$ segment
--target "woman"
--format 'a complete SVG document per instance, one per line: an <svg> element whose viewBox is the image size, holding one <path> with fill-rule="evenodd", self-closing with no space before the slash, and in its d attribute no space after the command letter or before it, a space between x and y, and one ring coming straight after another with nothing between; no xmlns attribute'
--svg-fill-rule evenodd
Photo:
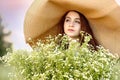
<svg viewBox="0 0 120 80"><path fill-rule="evenodd" d="M59 24L60 24L60 28L59 26L60 30L60 33L62 34L66 33L64 34L68 35L71 39L76 40L77 40L81 43L79 44L83 43L84 39L84 37L82 38L81 34L80 36L80 31L83 31L91 35L92 37L92 38L89 43L93 45L96 50L96 47L98 44L96 40L97 39L95 39L89 24L87 19L86 19L84 15L83 15L77 11L73 10L69 11L68 11L62 18Z"/></svg>
<svg viewBox="0 0 120 80"><path fill-rule="evenodd" d="M120 14L120 6L115 2L117 1L111 0L93 0L90 2L89 2L86 0L78 0L80 1L72 0L34 0L32 4L28 10L25 16L24 25L24 34L26 42L32 45L29 41L30 37L35 43L38 39L42 39L50 34L55 35L57 34L58 30L58 23L61 18L63 14L70 10L76 10L80 12L86 16L87 16L88 20L90 21L90 25L92 25L92 29L94 34L95 34L94 37L96 38L100 45L101 45L108 49L113 53L115 54L119 54L120 56L120 36L119 38L120 30L120 20L119 22L120 17L119 12ZM105 6L100 6L103 5Z"/></svg>

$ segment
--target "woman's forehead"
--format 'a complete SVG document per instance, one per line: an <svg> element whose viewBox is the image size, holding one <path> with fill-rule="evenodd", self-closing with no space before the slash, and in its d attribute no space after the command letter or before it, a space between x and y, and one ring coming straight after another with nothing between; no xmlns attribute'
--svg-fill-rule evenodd
<svg viewBox="0 0 120 80"><path fill-rule="evenodd" d="M80 16L77 12L73 11L71 11L67 13L66 18L72 17L76 18L80 18Z"/></svg>

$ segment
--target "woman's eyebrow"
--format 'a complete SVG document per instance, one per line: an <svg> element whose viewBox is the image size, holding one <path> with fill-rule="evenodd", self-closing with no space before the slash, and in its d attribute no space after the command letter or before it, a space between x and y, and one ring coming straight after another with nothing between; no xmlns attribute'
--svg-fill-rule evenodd
<svg viewBox="0 0 120 80"><path fill-rule="evenodd" d="M80 20L80 18L76 18L74 19Z"/></svg>
<svg viewBox="0 0 120 80"><path fill-rule="evenodd" d="M66 18L71 18L67 16L66 16Z"/></svg>

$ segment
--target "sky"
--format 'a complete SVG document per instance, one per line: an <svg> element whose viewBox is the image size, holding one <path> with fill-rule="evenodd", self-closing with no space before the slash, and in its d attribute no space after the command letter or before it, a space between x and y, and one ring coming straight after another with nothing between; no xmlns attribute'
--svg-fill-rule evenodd
<svg viewBox="0 0 120 80"><path fill-rule="evenodd" d="M24 26L23 27L24 23L24 20L26 12L30 6L32 4L33 0L0 0L0 17L1 15L3 22L2 20L2 24L5 28L4 32L5 31L6 32L10 31L12 32L10 36L6 38L6 40L13 43L13 48L16 49L30 49L30 46L29 45L25 43L23 28Z"/></svg>

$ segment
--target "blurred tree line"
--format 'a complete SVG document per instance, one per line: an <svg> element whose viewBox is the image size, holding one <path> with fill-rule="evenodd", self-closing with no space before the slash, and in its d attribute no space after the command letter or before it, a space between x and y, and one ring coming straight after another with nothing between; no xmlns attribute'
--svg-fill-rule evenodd
<svg viewBox="0 0 120 80"><path fill-rule="evenodd" d="M12 31L5 32L5 28L2 24L2 18L0 15L0 57L5 56L3 55L7 54L7 49L13 50L12 49L12 43L11 43L6 40L5 41L5 37L6 37L10 36L11 32ZM0 76L0 80L9 80L8 73L10 72L11 68L6 66L3 65L5 64L2 64L1 60L0 62L0 73L1 71Z"/></svg>
<svg viewBox="0 0 120 80"><path fill-rule="evenodd" d="M12 47L12 43L5 41L5 37L9 36L11 33L10 31L6 33L4 31L5 28L2 24L2 17L0 15L0 57L1 57L7 53L7 49L9 48L10 50Z"/></svg>

